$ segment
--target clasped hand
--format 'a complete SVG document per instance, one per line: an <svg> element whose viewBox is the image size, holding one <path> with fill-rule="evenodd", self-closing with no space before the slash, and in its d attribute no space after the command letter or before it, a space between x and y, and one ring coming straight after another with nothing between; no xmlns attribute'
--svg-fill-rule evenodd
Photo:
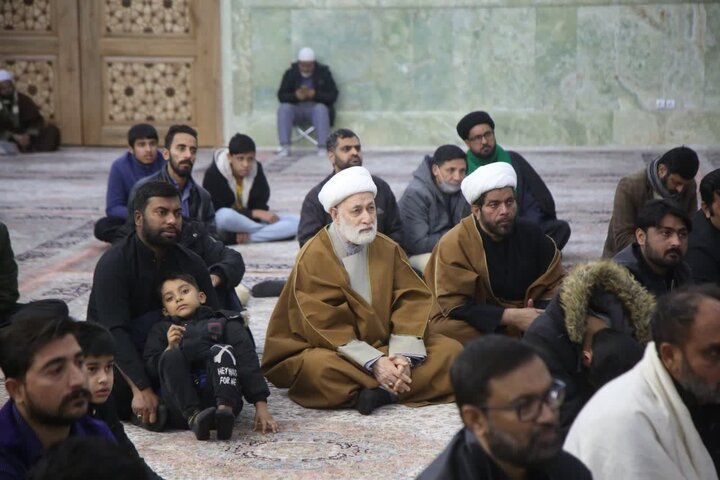
<svg viewBox="0 0 720 480"><path fill-rule="evenodd" d="M374 375L381 387L393 393L398 394L410 391L412 381L411 376L411 366L407 358L402 355L391 355L381 357L373 364L372 369Z"/></svg>

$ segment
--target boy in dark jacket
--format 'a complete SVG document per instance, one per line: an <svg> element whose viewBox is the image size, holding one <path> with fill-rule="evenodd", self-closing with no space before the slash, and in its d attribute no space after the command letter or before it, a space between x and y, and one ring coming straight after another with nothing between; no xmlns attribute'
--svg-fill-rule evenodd
<svg viewBox="0 0 720 480"><path fill-rule="evenodd" d="M194 278L184 273L168 277L161 286L164 320L154 325L147 338L144 354L147 370L151 377L159 378L163 398L169 409L169 421L180 427L186 422L198 440L208 440L211 428L216 428L219 441L231 438L236 415L242 410L242 396L256 407L254 429L276 432L278 427L267 407L268 387L262 374L252 340L244 325L242 315L236 312L220 311L215 312L204 306L205 294L200 291ZM172 421L180 417L184 420L180 422Z"/></svg>
<svg viewBox="0 0 720 480"><path fill-rule="evenodd" d="M94 418L105 422L115 438L119 446L142 462L146 473L146 478L150 480L161 479L144 461L140 456L131 440L127 437L123 426L118 417L112 393L114 382L115 346L113 337L107 329L99 324L88 322L79 322L76 338L84 354L84 364L88 377L88 384L91 395L88 414Z"/></svg>

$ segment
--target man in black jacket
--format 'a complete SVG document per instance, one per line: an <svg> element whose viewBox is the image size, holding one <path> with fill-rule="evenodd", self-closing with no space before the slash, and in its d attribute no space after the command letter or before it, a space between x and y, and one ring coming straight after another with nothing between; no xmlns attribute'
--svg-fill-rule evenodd
<svg viewBox="0 0 720 480"><path fill-rule="evenodd" d="M306 46L299 51L298 58L284 74L278 92L278 97L280 104L277 115L277 121L278 135L281 148L279 156L290 156L290 149L292 130L293 125L300 123L312 123L315 130L318 147L324 145L335 115L333 106L338 96L338 91L328 66L316 62L313 50ZM318 154L323 154L323 150L319 147Z"/></svg>
<svg viewBox="0 0 720 480"><path fill-rule="evenodd" d="M456 400L464 426L453 438L448 446L418 478L422 480L463 480L467 479L490 480L505 480L510 478L580 480L593 478L587 468L576 458L562 450L562 439L558 429L558 410L564 400L564 385L551 377L546 366L532 348L515 339L499 335L489 335L471 342L455 361L450 371L451 379L456 395Z"/></svg>
<svg viewBox="0 0 720 480"><path fill-rule="evenodd" d="M692 274L696 283L714 283L720 286L720 168L705 175L700 183L701 208L692 216L692 223L693 229L689 237L689 243L686 260L692 270Z"/></svg>
<svg viewBox="0 0 720 480"><path fill-rule="evenodd" d="M693 283L690 267L684 260L688 247L688 238L692 225L688 214L670 199L650 200L639 212L636 221L635 242L624 248L613 257L614 261L627 268L637 281L651 293L657 297L687 284Z"/></svg>
<svg viewBox="0 0 720 480"><path fill-rule="evenodd" d="M332 222L332 218L325 210L318 198L319 192L335 173L353 166L362 166L363 161L359 137L352 131L348 129L338 129L329 136L326 144L328 158L333 168L332 172L322 181L310 190L303 201L297 235L300 247L324 227ZM403 237L402 222L395 197L389 185L379 177L372 175L372 179L377 188L377 193L375 200L378 232L385 234L402 246Z"/></svg>
<svg viewBox="0 0 720 480"><path fill-rule="evenodd" d="M157 293L163 279L171 273L187 273L193 275L207 296L207 304L212 308L219 309L219 302L206 265L200 257L188 249L178 244L182 223L180 199L174 186L165 182L151 182L139 187L134 205L135 231L116 244L101 257L96 266L88 305L87 320L102 323L113 335L117 347L116 364L123 374L116 379L118 412L122 420L128 420L130 416L130 407L143 424L155 424L158 400L149 377L145 371L141 357L148 332L153 325L162 318L162 304Z"/></svg>
<svg viewBox="0 0 720 480"><path fill-rule="evenodd" d="M215 221L219 237L227 244L252 243L291 239L296 236L299 219L297 214L278 214L270 210L268 203L270 195L270 188L262 166L256 159L256 145L251 137L238 133L231 138L228 147L216 151L213 156L213 162L208 169L203 180L203 186L211 195L216 217Z"/></svg>

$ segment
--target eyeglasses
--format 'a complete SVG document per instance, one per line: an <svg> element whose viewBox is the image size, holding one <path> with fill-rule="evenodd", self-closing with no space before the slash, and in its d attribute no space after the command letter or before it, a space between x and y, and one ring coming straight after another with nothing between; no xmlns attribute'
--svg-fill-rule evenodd
<svg viewBox="0 0 720 480"><path fill-rule="evenodd" d="M469 143L470 142L478 142L484 139L487 143L488 142L493 139L495 133L491 130L483 134L481 134L468 138Z"/></svg>
<svg viewBox="0 0 720 480"><path fill-rule="evenodd" d="M544 404L548 405L551 409L556 410L561 406L565 398L565 392L566 386L564 382L554 379L550 388L541 396L526 397L511 404L506 406L491 406L485 405L480 407L484 410L514 410L519 421L524 422L534 422L540 415Z"/></svg>

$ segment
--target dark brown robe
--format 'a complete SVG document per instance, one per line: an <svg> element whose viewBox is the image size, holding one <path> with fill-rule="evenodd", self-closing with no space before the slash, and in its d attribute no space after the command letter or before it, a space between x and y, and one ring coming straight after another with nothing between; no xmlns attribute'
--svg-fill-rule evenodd
<svg viewBox="0 0 720 480"><path fill-rule="evenodd" d="M338 353L338 349L354 340L364 342L384 353L388 352L391 335L412 336L423 339L427 353L426 361L412 370L411 391L399 395L399 402L415 405L450 402L454 399L449 379L449 368L454 358L462 349L460 343L440 335L429 335L427 328L432 299L430 291L412 269L405 255L395 242L381 234L367 247L372 301L371 305L351 288L346 270L335 252L326 227L305 244L298 255L296 263L274 309L268 327L262 363L263 373L276 387L289 388L289 398L303 406L314 408L352 407L361 388L378 388L378 383L369 371Z"/></svg>
<svg viewBox="0 0 720 480"><path fill-rule="evenodd" d="M432 331L455 339L465 344L482 334L465 320L453 318L452 311L471 301L510 308L521 308L527 306L528 300L532 299L536 303L550 300L558 290L565 273L561 260L561 253L555 247L555 253L546 271L526 287L524 298L518 299L506 299L497 297L493 291L492 280L489 275L487 261L482 239L473 215L469 215L442 237L434 249L425 271L424 277L433 294L434 301L430 324ZM518 329L508 329L508 334L519 335Z"/></svg>

